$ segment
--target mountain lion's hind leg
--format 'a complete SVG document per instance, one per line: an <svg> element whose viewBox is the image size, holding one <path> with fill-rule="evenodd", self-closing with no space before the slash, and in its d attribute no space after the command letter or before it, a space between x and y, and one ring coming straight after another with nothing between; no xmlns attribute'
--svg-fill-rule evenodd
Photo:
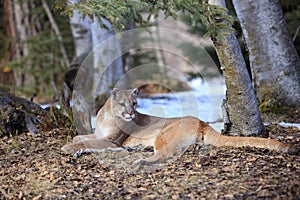
<svg viewBox="0 0 300 200"><path fill-rule="evenodd" d="M191 117L186 117L173 122L163 128L160 133L156 137L154 143L154 148L155 152L154 155L148 158L140 160L139 163L144 164L150 163L149 164L165 162L169 158L173 156L177 157L178 153L184 152L189 146L197 142L197 131L199 120L195 118Z"/></svg>
<svg viewBox="0 0 300 200"><path fill-rule="evenodd" d="M156 141L155 140L154 149L154 155L150 157L143 159L138 160L134 163L137 164L150 164L163 163L167 161L167 159L171 157L176 151L176 144L172 141L171 140L169 144L165 143L163 145Z"/></svg>

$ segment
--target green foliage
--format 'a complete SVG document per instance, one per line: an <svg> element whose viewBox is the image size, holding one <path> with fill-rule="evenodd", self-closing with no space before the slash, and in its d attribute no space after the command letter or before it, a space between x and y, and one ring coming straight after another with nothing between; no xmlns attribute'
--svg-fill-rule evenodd
<svg viewBox="0 0 300 200"><path fill-rule="evenodd" d="M245 42L243 38L242 31L242 29L238 20L231 0L225 0L226 2L226 7L228 8L228 12L231 17L232 15L232 26L235 31L236 32L234 32L238 40L240 46L250 75L251 75L250 70L250 65L248 51L247 51ZM189 27L188 31L192 34L197 35L204 37L209 35L207 32L206 28L203 24L199 23L198 23L193 26L192 25L192 21L188 14L183 14L181 15L180 16L180 20L189 26ZM213 60L218 68L219 72L222 73L222 71L220 68L220 62L215 49L213 45L209 45L211 46L205 46L204 48ZM192 52L197 52L196 48L193 50L191 46L189 48L187 45L187 48L181 48L186 56L192 55L191 53L196 54ZM190 75L193 77L198 76L195 74L191 73ZM198 63L202 65L203 61L201 61L202 63Z"/></svg>
<svg viewBox="0 0 300 200"><path fill-rule="evenodd" d="M47 16L41 4L41 0L33 0L35 7L31 8L27 14L29 19L36 19L28 21L30 29L28 30L26 39L24 41L20 41L15 38L11 39L21 47L26 46L29 53L28 54L24 54L18 59L13 60L7 64L10 69L18 70L19 74L25 77L24 85L20 89L24 95L24 93L28 95L37 94L38 98L48 99L52 99L55 94L54 84L59 90L59 86L62 84L62 75L69 66L65 65L59 44L58 37L54 32ZM73 41L70 28L67 24L69 23L69 19L64 16L61 16L59 13L51 12L57 24L64 39L64 45L69 55L69 60L73 55ZM55 0L51 0L47 2L49 6L54 5Z"/></svg>
<svg viewBox="0 0 300 200"><path fill-rule="evenodd" d="M138 48L131 52L131 62L129 68L133 68L139 66L140 66L146 63L157 63L157 60L155 50L151 50L149 49L147 50L143 49L143 44L147 42L152 42L153 40L154 39L148 36L144 36L139 32L133 32L134 35L130 36L135 39L131 41L133 46Z"/></svg>
<svg viewBox="0 0 300 200"><path fill-rule="evenodd" d="M82 14L82 17L88 16L93 19L94 17L99 18L104 18L108 20L116 31L120 31L125 28L128 23L128 20L135 22L139 26L149 26L149 22L152 17L158 17L159 11L163 11L165 16L176 19L183 14L191 27L194 27L195 30L201 28L203 31L204 36L210 36L218 40L223 40L225 36L229 35L229 32L233 30L230 25L233 21L232 17L227 14L227 9L222 8L213 5L209 5L207 0L173 0L169 1L163 0L153 0L149 1L141 0L130 0L126 1L120 0L92 0L74 3L56 5L56 9L60 9L63 14L72 15L74 10L75 10ZM155 52L142 52L136 51L134 55L132 55L133 59L132 66L138 65L146 59L149 61L155 60ZM213 57L218 66L220 65L215 52L209 50L209 52ZM188 49L184 46L180 46L187 51L195 51L190 45ZM149 15L146 19L142 17L142 13L146 13ZM104 23L99 25L105 27ZM196 55L194 53L186 55ZM199 59L198 54L196 59Z"/></svg>
<svg viewBox="0 0 300 200"><path fill-rule="evenodd" d="M205 75L205 77L210 77L217 76L220 74L218 72L217 75L214 67L217 66L219 70L220 73L223 73L220 69L221 66L217 56L217 54L213 46L205 46L204 48L200 46L189 44L191 43L181 43L178 47L188 58L191 61L199 66L203 66L203 69L199 72L203 75L201 76ZM193 73L189 73L192 77L196 77L197 75ZM215 65L216 66L212 66L212 60L214 61Z"/></svg>
<svg viewBox="0 0 300 200"><path fill-rule="evenodd" d="M137 66L140 66L146 63L157 63L157 59L154 50L150 51L150 50L147 51L143 50L138 50L134 52L135 53L131 55L132 57L132 65L131 67L133 68Z"/></svg>
<svg viewBox="0 0 300 200"><path fill-rule="evenodd" d="M299 23L300 19L300 5L298 0L291 0L287 1L283 0L280 0L280 3L282 7L284 14L285 19L287 23L291 36L292 38L295 34L297 29L300 25ZM298 32L297 36L294 42L295 47L296 47L298 53L300 56L300 32Z"/></svg>
<svg viewBox="0 0 300 200"><path fill-rule="evenodd" d="M130 19L139 25L146 26L152 16L157 17L160 10L163 11L166 17L172 17L176 19L178 15L178 12L185 13L191 20L192 26L196 26L199 23L203 24L206 29L206 34L218 39L223 39L224 36L228 35L228 32L233 30L227 25L232 23L232 17L226 14L226 10L217 6L209 5L207 0L173 0L169 1L165 0L153 0L149 1L143 0L130 0L126 1L120 0L91 0L78 3L60 4L55 5L56 9L60 9L62 13L72 15L73 11L76 10L81 13L83 17L88 16L91 18L97 17L98 18L102 17L110 21L113 27L117 32L125 28L128 20ZM147 13L149 14L146 20L142 18L142 13ZM104 27L106 25L100 24Z"/></svg>

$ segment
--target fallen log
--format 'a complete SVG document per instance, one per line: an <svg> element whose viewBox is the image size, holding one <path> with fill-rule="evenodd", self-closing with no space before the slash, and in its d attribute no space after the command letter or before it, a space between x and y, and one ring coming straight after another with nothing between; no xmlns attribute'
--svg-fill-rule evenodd
<svg viewBox="0 0 300 200"><path fill-rule="evenodd" d="M0 90L0 137L8 136L8 137L24 133L30 132L34 135L41 131L49 131L54 128L58 128L66 126L71 127L71 123L68 117L64 116L60 110L56 108L51 107L51 108L44 109L35 103L24 98L13 95L6 91Z"/></svg>

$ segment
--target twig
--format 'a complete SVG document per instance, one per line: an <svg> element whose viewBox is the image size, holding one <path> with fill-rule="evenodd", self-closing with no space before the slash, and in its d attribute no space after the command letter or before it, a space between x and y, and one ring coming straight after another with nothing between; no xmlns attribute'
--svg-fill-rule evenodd
<svg viewBox="0 0 300 200"><path fill-rule="evenodd" d="M300 28L300 24L297 28L292 40L294 43L298 35Z"/></svg>

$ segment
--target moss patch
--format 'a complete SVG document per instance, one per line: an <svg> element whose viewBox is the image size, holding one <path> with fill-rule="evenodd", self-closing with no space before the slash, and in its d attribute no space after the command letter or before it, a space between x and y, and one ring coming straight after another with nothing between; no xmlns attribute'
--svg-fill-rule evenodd
<svg viewBox="0 0 300 200"><path fill-rule="evenodd" d="M300 123L300 107L296 107L286 106L282 104L278 103L274 103L273 101L267 101L269 102L264 102L259 106L261 113L262 118L264 122L280 122L284 121L285 122L296 123Z"/></svg>

